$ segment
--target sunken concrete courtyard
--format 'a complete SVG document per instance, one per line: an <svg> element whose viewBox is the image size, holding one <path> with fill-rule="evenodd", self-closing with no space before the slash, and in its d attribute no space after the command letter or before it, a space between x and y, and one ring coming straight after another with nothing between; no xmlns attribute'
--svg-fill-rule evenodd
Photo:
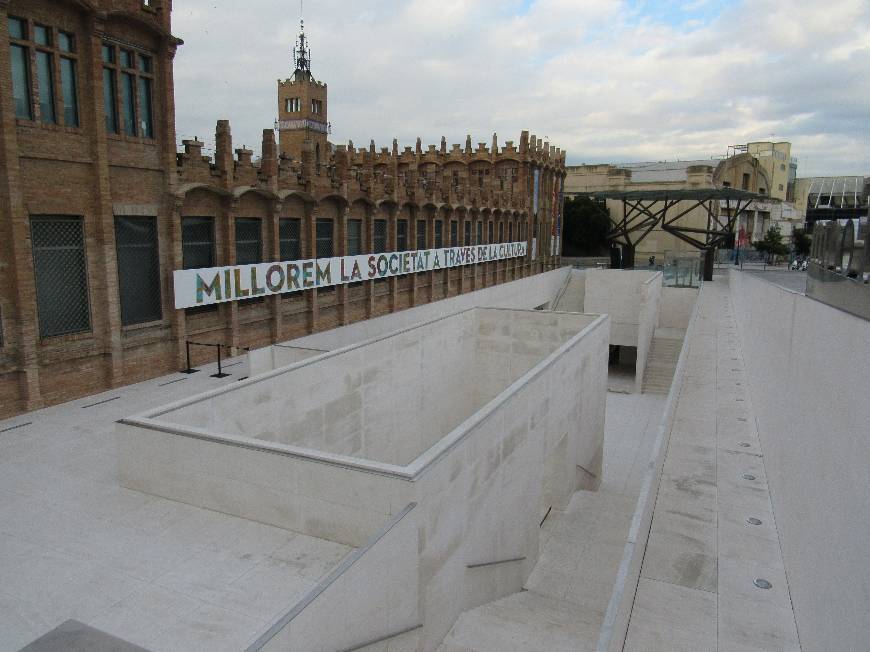
<svg viewBox="0 0 870 652"><path fill-rule="evenodd" d="M840 541L863 541L867 521L840 517L859 510L867 479L858 468L867 439L843 436L864 432L851 387L859 382L836 347L819 344L823 328L867 359L868 323L751 274L732 271L696 288L665 287L661 272L561 269L259 349L224 364L228 377L214 378L214 364L28 413L0 423L0 649L62 649L74 640L146 650L717 650L853 649L866 633L861 594L848 572L866 573L859 546L826 554L819 533L831 528ZM843 388L837 410L805 385L779 391L793 373L839 378ZM811 456L841 468L845 479L826 474L824 483L799 473ZM820 506L850 494L824 519ZM775 336L770 322L787 323L788 337ZM802 417L804 425L781 419L785 410ZM827 442L814 438L827 423Z"/></svg>

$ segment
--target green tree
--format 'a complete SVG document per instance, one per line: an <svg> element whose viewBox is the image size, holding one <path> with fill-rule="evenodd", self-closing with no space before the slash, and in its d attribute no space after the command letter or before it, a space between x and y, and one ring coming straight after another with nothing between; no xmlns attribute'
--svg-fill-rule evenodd
<svg viewBox="0 0 870 652"><path fill-rule="evenodd" d="M769 228L764 239L753 243L753 245L756 250L767 254L768 263L772 262L775 256L782 256L789 253L789 248L788 244L784 243L782 239L782 235L778 225L774 225Z"/></svg>
<svg viewBox="0 0 870 652"><path fill-rule="evenodd" d="M607 254L608 248L607 238L612 226L606 206L589 197L581 196L574 198L566 198L564 208L564 238L563 255L568 256L586 255L591 256Z"/></svg>
<svg viewBox="0 0 870 652"><path fill-rule="evenodd" d="M792 240L796 255L799 256L804 257L808 256L811 250L812 243L810 235L807 233L806 229L794 229L792 235Z"/></svg>

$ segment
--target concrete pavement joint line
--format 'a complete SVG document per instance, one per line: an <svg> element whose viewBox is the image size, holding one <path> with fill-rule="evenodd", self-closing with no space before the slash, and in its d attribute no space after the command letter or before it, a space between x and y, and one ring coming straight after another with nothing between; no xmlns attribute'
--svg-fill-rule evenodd
<svg viewBox="0 0 870 652"><path fill-rule="evenodd" d="M479 568L496 565L513 562L522 561L527 558L523 555L522 557L518 557L488 562L469 564L466 566L468 569Z"/></svg>
<svg viewBox="0 0 870 652"><path fill-rule="evenodd" d="M353 652L399 636L416 630L423 627L423 623L419 623L419 624L406 628L391 634L389 634L379 638L367 641L364 643L349 648L345 648L338 652Z"/></svg>
<svg viewBox="0 0 870 652"><path fill-rule="evenodd" d="M119 395L114 397L110 398L86 405L81 406L82 409L88 408L96 406L116 400L121 398Z"/></svg>
<svg viewBox="0 0 870 652"><path fill-rule="evenodd" d="M186 376L185 378L180 378L166 382L158 384L158 387L161 387L180 382L187 380Z"/></svg>
<svg viewBox="0 0 870 652"><path fill-rule="evenodd" d="M0 429L0 433L4 433L7 432L30 425L34 422L27 422L8 427L1 430Z"/></svg>

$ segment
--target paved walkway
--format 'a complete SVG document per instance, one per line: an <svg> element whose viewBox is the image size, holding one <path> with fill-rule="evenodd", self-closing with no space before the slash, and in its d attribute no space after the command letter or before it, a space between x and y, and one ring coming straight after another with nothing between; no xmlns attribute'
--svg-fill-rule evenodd
<svg viewBox="0 0 870 652"><path fill-rule="evenodd" d="M0 651L15 651L68 619L75 619L151 650L240 650L317 583L350 549L346 546L119 487L114 422L119 418L193 394L233 383L247 373L247 362L230 359L224 369L233 375L222 379L210 378L214 364L193 375L173 374L0 421Z"/></svg>
<svg viewBox="0 0 870 652"><path fill-rule="evenodd" d="M690 341L685 380L679 399L653 515L652 525L626 640L627 651L667 650L718 651L797 650L799 645L764 468L764 464L726 278L717 276L714 282L705 284L700 294L699 318Z"/></svg>

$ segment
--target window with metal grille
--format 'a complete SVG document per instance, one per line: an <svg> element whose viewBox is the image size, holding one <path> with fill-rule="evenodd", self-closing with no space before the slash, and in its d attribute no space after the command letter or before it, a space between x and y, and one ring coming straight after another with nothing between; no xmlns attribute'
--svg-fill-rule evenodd
<svg viewBox="0 0 870 652"><path fill-rule="evenodd" d="M476 244L481 245L483 242L483 223L480 221L477 222Z"/></svg>
<svg viewBox="0 0 870 652"><path fill-rule="evenodd" d="M450 225L450 246L454 247L458 246L458 232L459 232L457 220L451 220Z"/></svg>
<svg viewBox="0 0 870 652"><path fill-rule="evenodd" d="M468 246L472 244L472 224L470 221L466 220L464 224L464 240L463 242L464 246Z"/></svg>
<svg viewBox="0 0 870 652"><path fill-rule="evenodd" d="M494 226L492 221L488 222L488 238L487 242L492 244L494 237Z"/></svg>
<svg viewBox="0 0 870 652"><path fill-rule="evenodd" d="M258 218L236 218L235 223L236 257L236 264L240 265L247 264L254 264L262 262L262 243L261 220Z"/></svg>
<svg viewBox="0 0 870 652"><path fill-rule="evenodd" d="M31 220L31 237L33 252L40 337L48 337L87 331L91 329L87 272L82 218L62 216L33 216Z"/></svg>
<svg viewBox="0 0 870 652"><path fill-rule="evenodd" d="M408 220L404 219L397 220L396 250L402 252L408 250Z"/></svg>
<svg viewBox="0 0 870 652"><path fill-rule="evenodd" d="M297 218L283 218L279 220L279 235L280 259L283 261L294 261L302 258L301 249L301 219Z"/></svg>
<svg viewBox="0 0 870 652"><path fill-rule="evenodd" d="M121 314L122 325L129 325L160 320L162 317L157 227L155 217L139 217L115 216L115 230Z"/></svg>
<svg viewBox="0 0 870 652"><path fill-rule="evenodd" d="M504 242L504 223L500 221L498 228L498 242L500 243Z"/></svg>
<svg viewBox="0 0 870 652"><path fill-rule="evenodd" d="M426 225L425 220L417 220L416 225L416 246L417 250L426 250Z"/></svg>
<svg viewBox="0 0 870 652"><path fill-rule="evenodd" d="M212 267L215 265L215 254L214 219L210 217L182 217L182 265L184 269L192 269Z"/></svg>
<svg viewBox="0 0 870 652"><path fill-rule="evenodd" d="M387 221L382 219L374 219L373 242L373 253L384 253L387 249Z"/></svg>
<svg viewBox="0 0 870 652"><path fill-rule="evenodd" d="M443 247L443 222L440 220L436 220L434 224L434 247L439 248Z"/></svg>
<svg viewBox="0 0 870 652"><path fill-rule="evenodd" d="M236 265L253 264L263 262L262 231L260 218L235 218L235 237ZM239 305L244 305L262 302L264 298L260 296L239 301Z"/></svg>
<svg viewBox="0 0 870 652"><path fill-rule="evenodd" d="M316 258L328 258L333 256L333 223L332 219L324 218L316 219Z"/></svg>
<svg viewBox="0 0 870 652"><path fill-rule="evenodd" d="M362 220L358 219L349 219L347 222L346 245L346 255L358 255L362 253Z"/></svg>

